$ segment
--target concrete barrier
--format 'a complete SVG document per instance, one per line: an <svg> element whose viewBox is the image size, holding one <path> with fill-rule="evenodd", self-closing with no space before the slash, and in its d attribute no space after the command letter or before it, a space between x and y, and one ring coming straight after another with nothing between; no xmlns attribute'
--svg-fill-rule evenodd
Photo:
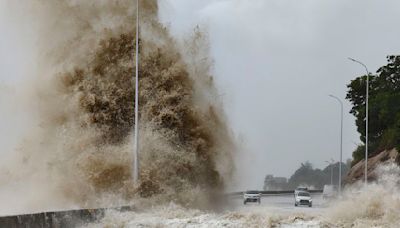
<svg viewBox="0 0 400 228"><path fill-rule="evenodd" d="M133 210L133 207L129 206L123 206L125 207L111 208L107 209L103 208L97 209L87 209L75 210L52 212L47 212L31 214L0 217L0 228L70 228L80 226L100 220L104 217L106 210L110 210L126 211Z"/></svg>

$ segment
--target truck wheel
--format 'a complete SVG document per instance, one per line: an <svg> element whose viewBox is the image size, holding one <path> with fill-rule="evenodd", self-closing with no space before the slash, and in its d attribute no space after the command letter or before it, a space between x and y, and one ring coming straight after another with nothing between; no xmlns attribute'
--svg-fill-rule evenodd
<svg viewBox="0 0 400 228"><path fill-rule="evenodd" d="M295 207L297 207L298 206L295 202Z"/></svg>
<svg viewBox="0 0 400 228"><path fill-rule="evenodd" d="M312 204L309 204L309 207L312 207Z"/></svg>
<svg viewBox="0 0 400 228"><path fill-rule="evenodd" d="M246 201L244 201L243 204L246 205Z"/></svg>

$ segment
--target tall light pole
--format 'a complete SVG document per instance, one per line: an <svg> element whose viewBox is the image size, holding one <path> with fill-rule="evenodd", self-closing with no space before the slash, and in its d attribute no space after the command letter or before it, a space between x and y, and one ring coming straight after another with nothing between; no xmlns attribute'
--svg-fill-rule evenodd
<svg viewBox="0 0 400 228"><path fill-rule="evenodd" d="M328 95L331 97L335 99L340 103L341 111L341 116L340 139L340 153L339 170L339 178L338 182L339 196L341 195L341 185L342 179L341 181L342 175L342 159L343 141L343 102L337 97L333 95Z"/></svg>
<svg viewBox="0 0 400 228"><path fill-rule="evenodd" d="M365 143L365 187L367 184L367 175L368 168L367 170L368 164L368 116L369 110L368 112L369 102L369 76L370 74L368 69L366 65L363 63L355 59L351 58L348 59L350 60L361 65L365 68L367 74L366 89L366 129L365 138L366 136Z"/></svg>
<svg viewBox="0 0 400 228"><path fill-rule="evenodd" d="M134 146L133 167L133 171L132 169L133 179L134 183L137 184L139 179L139 160L138 156L139 152L138 133L138 129L139 125L138 119L139 91L139 0L137 0L136 3L137 8L136 11L136 52L135 59L136 64L135 81L135 101L134 134Z"/></svg>
<svg viewBox="0 0 400 228"><path fill-rule="evenodd" d="M331 185L333 185L333 165L332 165L334 161L332 158L331 161L326 161L324 162L328 163L329 167L330 165L331 173Z"/></svg>

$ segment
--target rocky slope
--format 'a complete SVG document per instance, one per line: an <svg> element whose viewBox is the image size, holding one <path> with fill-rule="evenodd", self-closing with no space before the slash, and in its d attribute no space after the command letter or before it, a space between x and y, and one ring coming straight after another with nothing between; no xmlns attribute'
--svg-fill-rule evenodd
<svg viewBox="0 0 400 228"><path fill-rule="evenodd" d="M383 151L372 157L368 158L368 181L372 181L376 180L377 176L376 171L375 173L376 168L378 165L392 162L398 162L400 159L399 152L395 149L391 149L393 150L387 150ZM356 182L359 180L363 180L364 176L365 164L365 159L362 159L362 160L355 164L350 170L345 180L346 185L347 184L351 184Z"/></svg>

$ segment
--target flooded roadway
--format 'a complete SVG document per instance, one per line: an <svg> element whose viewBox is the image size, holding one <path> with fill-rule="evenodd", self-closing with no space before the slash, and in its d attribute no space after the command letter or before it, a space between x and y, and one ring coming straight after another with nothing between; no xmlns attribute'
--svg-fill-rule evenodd
<svg viewBox="0 0 400 228"><path fill-rule="evenodd" d="M185 208L178 205L172 204L156 207L144 212L127 212L123 213L114 211L108 211L102 221L96 224L90 224L84 227L94 228L107 226L108 227L180 227L184 228L205 227L283 227L291 228L296 227L319 227L323 226L319 220L326 208L320 194L313 196L313 207L304 206L298 207L294 207L294 195L262 196L261 204L253 203L243 204L243 199L239 196L231 197L230 204L224 211L217 213Z"/></svg>
<svg viewBox="0 0 400 228"><path fill-rule="evenodd" d="M311 208L307 206L301 206L295 207L294 204L295 200L293 194L286 194L284 195L272 195L262 196L261 200L261 204L255 203L247 203L245 206L243 203L243 198L239 196L235 197L231 199L234 203L235 207L235 210L239 211L243 211L251 209L252 210L257 210L258 207L263 209L268 208L276 210L280 212L285 212L294 213L292 212L315 213L322 212L327 206L327 202L322 199L322 194L312 194L313 205Z"/></svg>

